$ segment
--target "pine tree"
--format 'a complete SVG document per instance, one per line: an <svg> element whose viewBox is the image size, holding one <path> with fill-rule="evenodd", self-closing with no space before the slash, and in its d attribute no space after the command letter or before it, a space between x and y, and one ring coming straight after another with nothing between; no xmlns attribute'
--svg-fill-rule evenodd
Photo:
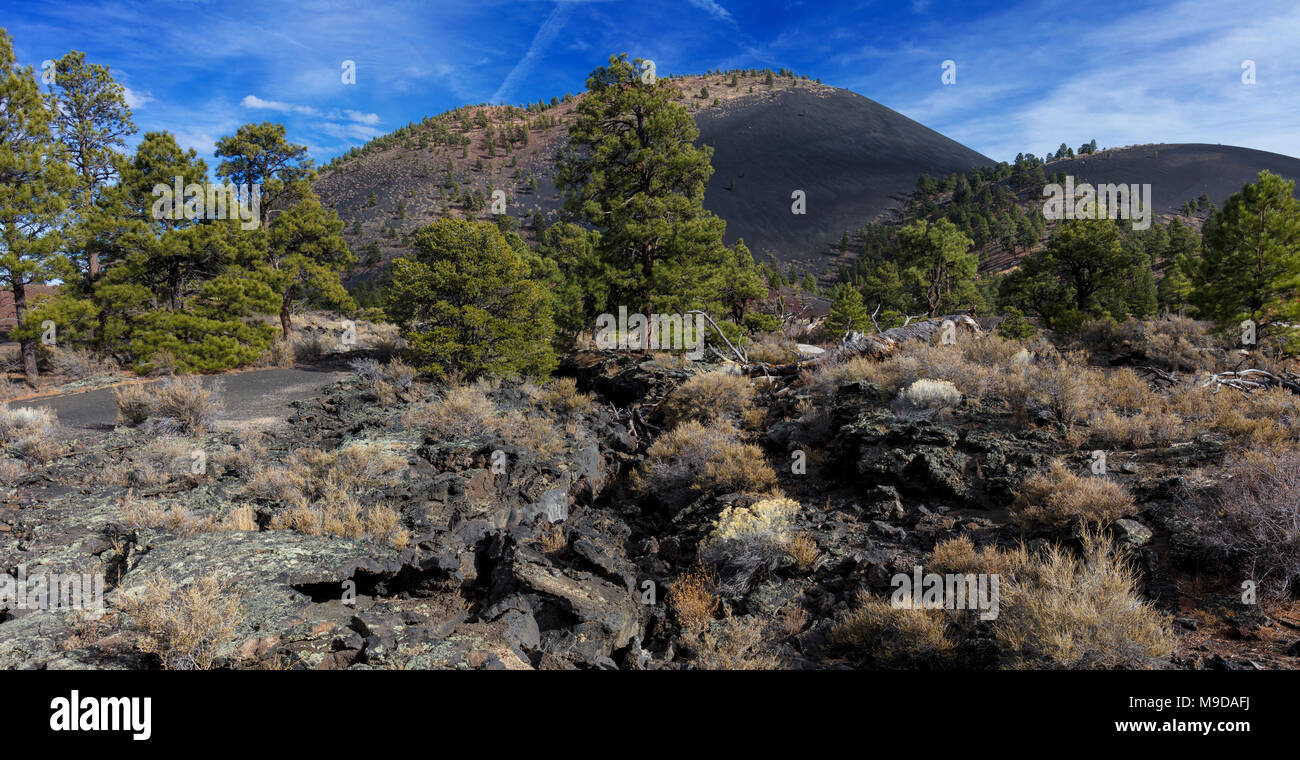
<svg viewBox="0 0 1300 760"><path fill-rule="evenodd" d="M166 354L182 372L218 371L253 362L270 343L276 330L254 317L276 313L282 302L268 258L265 229L242 230L239 218L227 209L227 219L189 219L170 213L153 191L156 185L171 187L178 176L183 185L204 182L208 168L192 149L183 151L169 133L147 133L123 171L118 187L130 223L122 236L122 258L95 282L94 298L102 313L104 345L112 346L140 372L148 372Z"/></svg>
<svg viewBox="0 0 1300 760"><path fill-rule="evenodd" d="M1182 313L1190 303L1189 299L1192 288L1191 280L1188 275L1189 269L1189 262L1185 257L1179 256L1171 260L1165 269L1164 274L1157 286L1157 297L1160 307L1174 313Z"/></svg>
<svg viewBox="0 0 1300 760"><path fill-rule="evenodd" d="M1051 329L1067 332L1077 329L1085 319L1107 315L1120 320L1131 315L1145 316L1155 310L1156 290L1150 260L1143 248L1121 240L1116 224L1111 220L1069 220L1058 226L1045 249L1022 260L1020 268L1003 279L999 299L1004 309L1010 306L1038 315Z"/></svg>
<svg viewBox="0 0 1300 760"><path fill-rule="evenodd" d="M948 219L941 219L932 224L924 220L919 220L899 230L899 240L904 256L904 268L901 274L903 280L917 296L928 316L934 317L942 309L953 309L977 304L979 295L973 284L978 268L978 257L969 251L973 242Z"/></svg>
<svg viewBox="0 0 1300 760"><path fill-rule="evenodd" d="M285 127L277 123L264 122L259 124L247 124L238 128L235 135L219 138L214 156L225 159L218 166L216 175L234 183L260 186L260 226L264 229L268 226L271 211L285 208L305 196L308 183L316 177L313 163L307 156L307 147L287 142Z"/></svg>
<svg viewBox="0 0 1300 760"><path fill-rule="evenodd" d="M217 175L235 182L262 187L261 227L269 233L268 261L281 294L280 315L282 339L292 333L291 307L304 293L318 303L342 309L355 308L355 304L343 288L339 276L356 261L340 235L343 225L334 211L323 207L309 184L317 175L305 146L289 143L283 124L265 123L240 126L235 135L219 139L216 155L226 159L218 166ZM397 218L406 218L405 199L399 196L396 206ZM277 211L276 222L268 225L272 211Z"/></svg>
<svg viewBox="0 0 1300 760"><path fill-rule="evenodd" d="M170 356L182 372L214 372L252 363L270 344L276 329L251 316L274 314L282 303L265 260L265 244L262 235L251 235L234 220L207 220L170 231L105 272L95 290L113 311L110 342L126 341L137 372L149 372L165 354Z"/></svg>
<svg viewBox="0 0 1300 760"><path fill-rule="evenodd" d="M589 93L576 108L568 146L557 171L557 185L565 194L565 209L601 232L599 253L609 272L618 274L610 286L616 296L642 313L681 313L695 308L722 307L717 298L731 269L731 253L722 242L726 223L703 207L704 192L711 173L711 147L694 145L699 132L687 110L673 99L677 89L663 78L647 85L639 75L640 60L631 63L625 55L610 57L609 66L596 69L588 79Z"/></svg>
<svg viewBox="0 0 1300 760"><path fill-rule="evenodd" d="M1077 311L1084 313L1092 313L1094 299L1100 292L1120 284L1122 273L1126 271L1127 264L1115 224L1108 220L1079 220L1059 226L1048 245L1047 257L1061 277L1071 286Z"/></svg>
<svg viewBox="0 0 1300 760"><path fill-rule="evenodd" d="M113 79L107 66L87 63L83 52L72 51L56 62L54 83L55 111L54 126L66 161L76 173L76 189L71 200L72 209L79 215L77 228L71 232L70 249L79 254L87 282L95 280L101 269L101 255L107 245L105 238L111 236L121 221L112 203L104 203L103 189L118 180L125 138L136 132L123 87Z"/></svg>
<svg viewBox="0 0 1300 760"><path fill-rule="evenodd" d="M537 252L548 263L544 275L555 297L555 320L561 348L566 348L576 336L590 327L598 315L607 309L609 274L605 270L598 253L599 233L568 222L559 222L546 228L541 237Z"/></svg>
<svg viewBox="0 0 1300 760"><path fill-rule="evenodd" d="M1204 230L1205 251L1193 271L1191 299L1202 316L1216 322L1220 327L1231 328L1247 318L1263 327L1280 322L1295 323L1300 320L1300 204L1294 197L1294 183L1264 170L1256 182L1245 186L1212 215ZM1277 327L1277 331L1291 333L1293 329Z"/></svg>
<svg viewBox="0 0 1300 760"><path fill-rule="evenodd" d="M1184 224L1178 218L1174 218L1165 229L1167 241L1166 252L1167 264L1158 288L1158 297L1161 307L1180 313L1192 306L1191 297L1194 274L1200 263L1202 252L1202 237L1193 227Z"/></svg>
<svg viewBox="0 0 1300 760"><path fill-rule="evenodd" d="M269 263L276 274L273 279L281 298L280 316L282 337L287 338L292 328L289 310L299 297L306 297L309 302L347 311L357 307L341 283L340 274L357 262L342 236L343 223L334 211L323 207L314 193L274 218L269 229Z"/></svg>
<svg viewBox="0 0 1300 760"><path fill-rule="evenodd" d="M831 309L826 324L829 335L840 338L852 331L864 331L870 324L870 316L863 303L862 295L857 288L848 283L838 283L833 292Z"/></svg>
<svg viewBox="0 0 1300 760"><path fill-rule="evenodd" d="M1004 319L998 324L997 333L1002 337L1009 340L1027 341L1033 338L1036 333L1035 328L1025 318L1022 312L1017 307L1008 307L1005 311Z"/></svg>
<svg viewBox="0 0 1300 760"><path fill-rule="evenodd" d="M556 364L551 344L554 330L548 294L541 282L533 279L528 261L492 224L444 218L416 232L411 255L394 260L391 265L391 283L386 294L386 313L402 325L414 361L421 371L440 378L458 370L472 377L484 375L545 377Z"/></svg>
<svg viewBox="0 0 1300 760"><path fill-rule="evenodd" d="M722 305L735 324L743 324L747 306L753 301L764 297L767 293L767 289L755 265L751 253L741 238L728 252L727 271L722 279L722 289L719 296Z"/></svg>
<svg viewBox="0 0 1300 760"><path fill-rule="evenodd" d="M67 205L65 199L74 184L73 172L59 157L59 150L50 127L53 115L42 98L32 67L17 67L10 37L0 28L0 285L12 293L17 319L24 329L15 330L14 337L18 337L24 372L28 383L34 385L38 375L36 346L40 327L24 323L28 306L26 287L72 276L74 271L69 260L59 252L62 245L60 226Z"/></svg>
<svg viewBox="0 0 1300 760"><path fill-rule="evenodd" d="M868 269L863 273L858 284L863 296L864 303L872 309L879 306L882 314L887 311L904 312L912 311L912 304L904 286L897 262L890 260L884 260Z"/></svg>

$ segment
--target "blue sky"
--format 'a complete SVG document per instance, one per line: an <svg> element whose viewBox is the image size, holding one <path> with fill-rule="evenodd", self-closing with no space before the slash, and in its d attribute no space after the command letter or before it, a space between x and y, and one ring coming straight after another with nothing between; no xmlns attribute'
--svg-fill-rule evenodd
<svg viewBox="0 0 1300 760"><path fill-rule="evenodd" d="M1131 1L1011 2L908 0L821 3L809 0L473 0L462 2L175 0L169 2L0 0L0 24L13 36L20 62L36 66L74 48L109 66L127 87L140 130L168 130L210 161L215 139L250 121L277 120L320 161L428 114L466 103L531 101L581 90L588 72L618 51L655 60L660 74L734 67L784 67L863 94L1001 161L1023 150L1041 153L1096 138L1102 147L1161 141L1236 144L1300 157L1300 72L1294 57L1300 46L1300 5L1293 0L1167 2L1145 8ZM941 84L942 61L956 61L956 85ZM341 83L342 61L356 61L356 85ZM1256 85L1242 84L1242 61L1255 61Z"/></svg>

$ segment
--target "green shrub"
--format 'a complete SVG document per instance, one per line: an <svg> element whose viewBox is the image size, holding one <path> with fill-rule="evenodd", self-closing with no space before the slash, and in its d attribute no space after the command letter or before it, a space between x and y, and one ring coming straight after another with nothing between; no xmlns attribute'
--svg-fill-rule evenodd
<svg viewBox="0 0 1300 760"><path fill-rule="evenodd" d="M539 282L531 278L529 264L520 253L511 247L494 224L444 218L416 232L412 255L393 260L385 312L403 327L412 359L420 371L441 378L458 371L469 377L522 375L545 377L557 363L550 343L554 332L549 295Z"/></svg>
<svg viewBox="0 0 1300 760"><path fill-rule="evenodd" d="M764 333L769 333L779 331L782 325L781 319L775 315L763 313L752 312L745 315L743 321L745 328L751 332Z"/></svg>
<svg viewBox="0 0 1300 760"><path fill-rule="evenodd" d="M997 328L998 335L1005 339L1012 340L1029 341L1036 335L1037 331L1035 327L1026 320L1022 311L1015 307L1007 307L1005 317Z"/></svg>

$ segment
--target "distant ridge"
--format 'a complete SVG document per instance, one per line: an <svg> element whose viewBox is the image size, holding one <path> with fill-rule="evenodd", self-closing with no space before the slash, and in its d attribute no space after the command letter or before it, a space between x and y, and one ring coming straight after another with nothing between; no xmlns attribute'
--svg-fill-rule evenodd
<svg viewBox="0 0 1300 760"><path fill-rule="evenodd" d="M1266 169L1300 185L1300 159L1276 153L1235 146L1194 143L1181 144L1150 144L1111 149L1094 154L1050 162L1043 167L1048 175L1062 173L1076 177L1076 181L1099 183L1151 184L1153 204L1156 215L1174 213L1185 203L1206 194L1218 206L1248 183L1254 182L1259 172Z"/></svg>

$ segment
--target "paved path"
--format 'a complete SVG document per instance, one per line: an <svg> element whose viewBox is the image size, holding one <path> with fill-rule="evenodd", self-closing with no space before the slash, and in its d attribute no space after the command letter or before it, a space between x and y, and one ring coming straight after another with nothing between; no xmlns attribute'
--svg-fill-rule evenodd
<svg viewBox="0 0 1300 760"><path fill-rule="evenodd" d="M218 383L223 389L225 408L217 427L266 427L284 423L291 401L311 397L320 388L350 374L334 368L308 368L253 370L217 376L202 376L202 382L208 386ZM111 387L82 392L40 397L12 403L16 406L49 407L55 409L63 434L74 436L86 432L105 432L113 429L118 414Z"/></svg>

